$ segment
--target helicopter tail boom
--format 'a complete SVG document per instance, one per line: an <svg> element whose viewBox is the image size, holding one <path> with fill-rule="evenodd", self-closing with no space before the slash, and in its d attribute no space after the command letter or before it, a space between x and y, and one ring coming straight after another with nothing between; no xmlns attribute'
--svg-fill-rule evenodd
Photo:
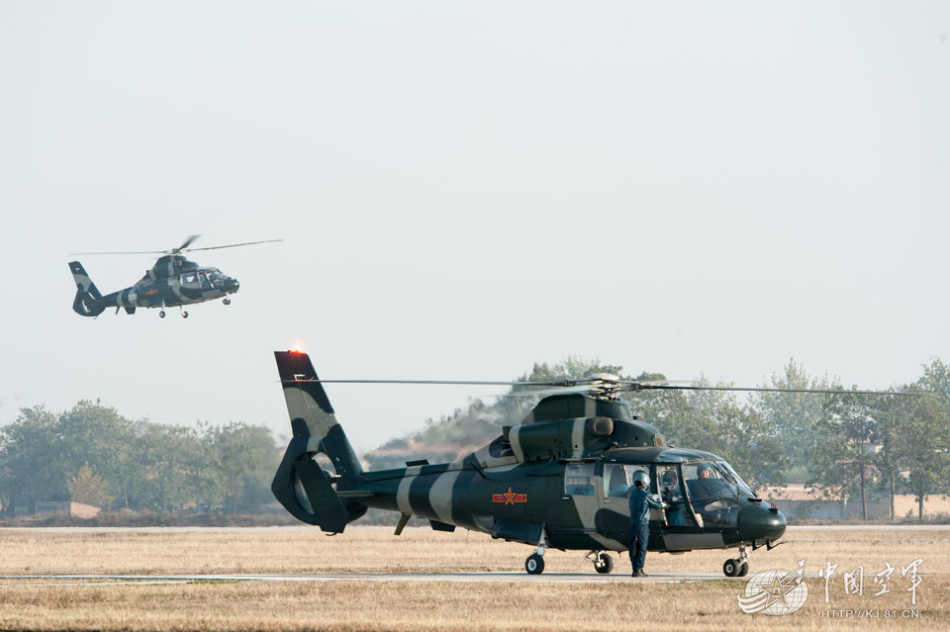
<svg viewBox="0 0 950 632"><path fill-rule="evenodd" d="M74 311L83 316L93 317L97 316L103 312L107 306L103 300L102 295L91 280L79 260L68 263L77 287L77 292L74 300L73 307Z"/></svg>
<svg viewBox="0 0 950 632"><path fill-rule="evenodd" d="M277 351L275 355L293 432L293 436L272 483L272 491L279 502L293 515L304 522L319 525L323 531L342 532L346 524L362 516L367 508L349 495L337 493L353 488L360 480L363 470L355 453L336 417L330 402L307 354L293 351ZM324 466L330 466L334 471L328 471Z"/></svg>

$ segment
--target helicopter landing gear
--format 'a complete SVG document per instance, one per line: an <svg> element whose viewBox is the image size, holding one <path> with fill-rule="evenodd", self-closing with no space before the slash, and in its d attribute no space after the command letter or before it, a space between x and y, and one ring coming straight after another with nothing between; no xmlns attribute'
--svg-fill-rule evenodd
<svg viewBox="0 0 950 632"><path fill-rule="evenodd" d="M749 569L748 564L749 552L745 546L741 546L739 558L726 560L723 565L723 572L728 577L743 577L747 575Z"/></svg>
<svg viewBox="0 0 950 632"><path fill-rule="evenodd" d="M541 574L544 569L544 563L543 556L547 548L546 539L546 535L543 527L542 527L540 540L536 551L525 560L525 568L528 574Z"/></svg>
<svg viewBox="0 0 950 632"><path fill-rule="evenodd" d="M164 309L162 309L159 313L159 317L163 319L166 317L166 313Z"/></svg>
<svg viewBox="0 0 950 632"><path fill-rule="evenodd" d="M609 574L613 569L614 562L612 556L602 551L590 551L585 558L592 562L596 571L601 574Z"/></svg>
<svg viewBox="0 0 950 632"><path fill-rule="evenodd" d="M530 574L542 574L544 567L544 562L543 557L539 554L536 553L531 555L526 559L525 566L526 571Z"/></svg>
<svg viewBox="0 0 950 632"><path fill-rule="evenodd" d="M225 297L222 302L223 302L224 305L229 305L231 304L231 300L229 297Z"/></svg>
<svg viewBox="0 0 950 632"><path fill-rule="evenodd" d="M188 313L185 309L181 309L181 317L187 319L188 317Z"/></svg>

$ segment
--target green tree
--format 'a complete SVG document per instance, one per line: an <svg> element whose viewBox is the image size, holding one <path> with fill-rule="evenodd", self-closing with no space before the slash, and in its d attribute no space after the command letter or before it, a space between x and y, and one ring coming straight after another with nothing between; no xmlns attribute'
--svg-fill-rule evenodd
<svg viewBox="0 0 950 632"><path fill-rule="evenodd" d="M121 416L113 407L104 405L99 401L80 400L71 410L59 415L57 437L62 461L60 466L65 477L67 472L78 472L86 462L101 476L109 489L115 490L123 505L128 506L127 486L135 466L131 447L134 435L134 423Z"/></svg>
<svg viewBox="0 0 950 632"><path fill-rule="evenodd" d="M936 358L924 367L924 373L914 386L918 389L933 395L911 398L903 398L905 416L901 425L902 453L901 463L908 473L908 484L918 501L918 520L923 521L925 496L935 492L946 492L950 486L950 366Z"/></svg>
<svg viewBox="0 0 950 632"><path fill-rule="evenodd" d="M766 392L752 394L753 406L784 448L789 467L805 471L817 446L819 434L815 431L816 425L823 415L823 408L826 396L817 394ZM833 387L827 378L816 379L809 376L803 367L792 358L780 373L773 373L768 383L761 385L768 388L793 389L810 389L827 390Z"/></svg>
<svg viewBox="0 0 950 632"><path fill-rule="evenodd" d="M58 442L58 419L42 406L21 409L15 422L0 429L0 493L3 497L4 513L15 511L18 505L24 504L30 513L35 512L36 502L40 500L68 500L68 494L61 468L63 464Z"/></svg>
<svg viewBox="0 0 950 632"><path fill-rule="evenodd" d="M863 518L868 519L868 487L877 428L877 421L874 415L875 410L869 405L867 397L842 390L841 394L833 394L826 399L822 416L815 428L818 440L812 454L810 465L811 478L807 484L821 490L826 496L834 495L844 498L850 497L853 487L859 490Z"/></svg>
<svg viewBox="0 0 950 632"><path fill-rule="evenodd" d="M270 500L269 483L278 464L278 454L272 437L266 428L242 423L232 423L222 427L209 430L209 446L210 452L207 456L221 476L223 482L224 500L232 513L237 514L241 510Z"/></svg>

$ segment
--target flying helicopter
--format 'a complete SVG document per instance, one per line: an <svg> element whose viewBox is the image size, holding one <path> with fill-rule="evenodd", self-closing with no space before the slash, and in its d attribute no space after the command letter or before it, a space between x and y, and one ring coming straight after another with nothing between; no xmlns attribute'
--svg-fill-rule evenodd
<svg viewBox="0 0 950 632"><path fill-rule="evenodd" d="M705 451L670 447L657 428L635 417L619 396L620 392L659 389L835 393L812 389L749 388L627 381L605 374L570 382L492 382L389 380L320 380L307 353L296 351L274 352L293 434L271 485L275 497L291 515L330 534L338 534L373 507L400 513L395 533L399 535L412 516L428 520L433 530L452 531L460 527L536 547L524 562L528 574L542 574L546 549L585 550L597 573L610 573L614 566L610 552L623 552L630 521L627 494L636 474L647 473L651 492L662 497L668 507L651 510L649 551L677 553L706 549L738 549L738 555L725 560L722 569L727 578L746 576L751 551L778 547L787 527L784 514L758 497L725 460ZM503 427L502 434L485 446L452 463L431 464L426 460L408 461L405 468L364 471L339 422L323 385L331 382L520 385L547 387L544 396L518 425Z"/></svg>
<svg viewBox="0 0 950 632"><path fill-rule="evenodd" d="M72 310L83 316L96 317L110 307L115 307L117 314L122 307L129 314L134 314L138 307L160 309L159 317L166 318L165 308L179 306L183 319L189 316L184 306L222 298L225 305L231 304L230 296L239 290L240 284L237 279L226 275L215 267L201 266L185 257L183 253L253 245L283 241L274 239L200 248L188 248L200 235L191 235L179 247L163 251L71 253L75 255L109 255L157 254L162 255L140 280L130 287L103 296L92 281L79 260L70 262L69 267L77 287Z"/></svg>

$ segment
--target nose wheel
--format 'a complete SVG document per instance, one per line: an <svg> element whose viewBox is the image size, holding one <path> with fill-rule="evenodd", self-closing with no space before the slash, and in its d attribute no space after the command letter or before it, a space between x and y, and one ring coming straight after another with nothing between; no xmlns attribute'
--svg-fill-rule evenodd
<svg viewBox="0 0 950 632"><path fill-rule="evenodd" d="M231 304L231 300L229 297L225 297L222 302L223 302L224 305L229 305Z"/></svg>
<svg viewBox="0 0 950 632"><path fill-rule="evenodd" d="M723 572L726 577L743 577L747 575L749 569L748 565L749 551L744 545L740 550L739 558L726 560L723 565Z"/></svg>

